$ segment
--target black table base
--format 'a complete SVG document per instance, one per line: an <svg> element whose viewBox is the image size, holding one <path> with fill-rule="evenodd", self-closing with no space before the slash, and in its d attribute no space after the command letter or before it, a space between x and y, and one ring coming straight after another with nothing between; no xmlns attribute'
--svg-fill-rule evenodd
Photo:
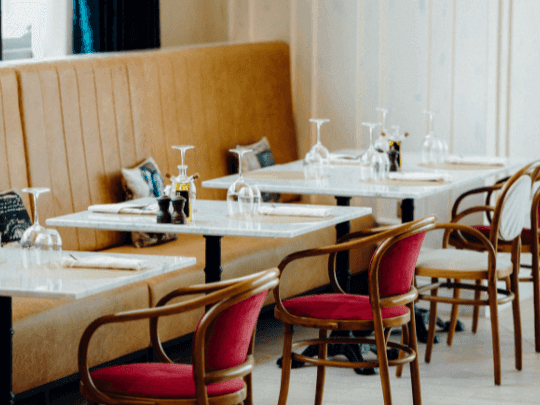
<svg viewBox="0 0 540 405"><path fill-rule="evenodd" d="M0 404L13 405L15 404L15 396L12 390L12 366L13 344L13 337L14 331L12 327L12 297L8 296L0 296L0 347L3 347L0 351Z"/></svg>

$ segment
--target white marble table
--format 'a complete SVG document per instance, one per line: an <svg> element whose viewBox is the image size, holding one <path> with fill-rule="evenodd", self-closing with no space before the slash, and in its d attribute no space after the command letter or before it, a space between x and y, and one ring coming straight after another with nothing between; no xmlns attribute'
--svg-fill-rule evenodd
<svg viewBox="0 0 540 405"><path fill-rule="evenodd" d="M12 336L14 332L12 326L12 297L24 297L66 299L79 299L105 291L110 290L155 276L188 267L196 264L196 259L192 257L148 256L140 256L139 259L149 259L140 270L83 269L67 268L58 268L54 269L44 266L32 266L26 270L21 265L20 250L13 248L0 248L0 345L2 349L0 353L0 374L3 375L0 387L0 404L15 404L15 396L12 391L12 363L13 345ZM84 256L102 254L91 252L72 252L78 258ZM128 256L117 254L107 254L107 256ZM65 256L71 252L64 252Z"/></svg>
<svg viewBox="0 0 540 405"><path fill-rule="evenodd" d="M522 167L531 160L511 158L504 166L490 168L486 170L440 170L441 173L446 173L452 176L452 181L444 183L433 182L433 185L413 186L409 185L405 186L379 184L363 181L359 164L345 164L331 165L327 173L328 177L318 180L297 179L293 180L258 178L250 178L249 173L245 175L249 182L254 182L262 192L327 195L335 196L338 201L338 205L347 205L351 197L373 197L399 199L403 200L402 209L404 222L412 220L414 216L414 206L413 199L422 198L472 184L481 180L507 173ZM433 169L426 168L421 166L421 155L417 153L404 153L402 157L402 171L424 171L433 172ZM287 164L270 166L259 170L256 172L291 172L297 174L303 172L303 162L299 160ZM202 182L203 187L227 189L239 175L231 175ZM344 154L359 155L362 151L354 150L341 150L334 153Z"/></svg>
<svg viewBox="0 0 540 405"><path fill-rule="evenodd" d="M370 214L372 208L360 207L329 207L332 211L330 216L323 218L304 218L295 220L294 217L276 217L277 223L262 222L255 219L250 222L243 220L233 220L228 215L227 201L196 200L194 217L193 222L184 225L162 224L156 223L156 217L152 215L135 215L95 213L85 211L46 220L47 226L61 226L124 231L160 232L186 234L196 234L203 235L206 240L205 273L207 282L219 281L221 276L221 238L225 236L235 236L277 238L292 238L352 220ZM142 204L150 203L153 199L149 198L140 200Z"/></svg>

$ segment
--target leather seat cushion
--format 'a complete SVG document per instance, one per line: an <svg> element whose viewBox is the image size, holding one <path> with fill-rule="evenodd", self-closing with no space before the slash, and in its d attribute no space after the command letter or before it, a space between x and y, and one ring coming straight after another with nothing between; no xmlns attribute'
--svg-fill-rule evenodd
<svg viewBox="0 0 540 405"><path fill-rule="evenodd" d="M153 398L194 398L196 394L195 382L193 376L193 366L184 364L156 363L145 363L116 366L100 369L90 374L97 387L106 391ZM230 381L208 385L207 390L209 397L237 392L244 387L244 379L238 378Z"/></svg>
<svg viewBox="0 0 540 405"><path fill-rule="evenodd" d="M347 320L373 320L372 308L368 296L343 294L319 294L294 298L283 302L284 307L293 315L320 319ZM401 316L408 313L408 308L402 304L402 306L381 309L382 318L386 319Z"/></svg>

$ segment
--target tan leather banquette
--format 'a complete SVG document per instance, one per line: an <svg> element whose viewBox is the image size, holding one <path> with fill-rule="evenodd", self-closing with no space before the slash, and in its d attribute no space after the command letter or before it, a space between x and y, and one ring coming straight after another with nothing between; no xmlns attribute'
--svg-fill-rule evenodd
<svg viewBox="0 0 540 405"><path fill-rule="evenodd" d="M297 144L292 109L288 46L281 42L250 44L209 46L141 52L74 56L61 60L2 64L0 68L1 99L0 156L4 175L0 177L1 189L42 186L51 188L51 192L40 197L40 220L83 210L92 204L115 202L122 200L120 168L133 166L152 155L163 173L175 173L180 154L170 147L177 144L190 144L196 147L186 155L191 172L198 172L203 180L228 175L229 149L238 144L250 144L264 136L268 138L277 164L297 159ZM197 265L178 272L78 301L13 298L14 328L13 389L18 393L77 372L77 347L84 328L94 319L103 314L152 306L165 294L178 287L204 282L204 237L179 235L178 241L141 249L131 247L123 233L61 228L65 250L101 250L124 253L197 256ZM289 253L335 242L335 230L330 228L291 240L226 237L222 240L223 280L275 266ZM132 323L103 329L93 339L91 364L96 365L150 346L147 323ZM289 271L281 291L287 296L295 295L328 283L324 260L309 259ZM166 341L193 332L201 312L164 319L160 324L162 340ZM201 199L225 199L225 191L205 189L199 185L197 197ZM352 258L351 268L366 268L366 259L359 256ZM373 225L372 217L353 222L353 229Z"/></svg>

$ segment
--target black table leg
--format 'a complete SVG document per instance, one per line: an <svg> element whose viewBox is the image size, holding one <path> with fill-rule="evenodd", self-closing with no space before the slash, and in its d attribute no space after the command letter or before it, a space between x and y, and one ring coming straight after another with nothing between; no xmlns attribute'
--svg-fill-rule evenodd
<svg viewBox="0 0 540 405"><path fill-rule="evenodd" d="M0 346L3 350L0 350L0 404L15 405L15 396L12 390L12 355L13 347L12 342L14 331L12 327L12 298L8 296L0 296Z"/></svg>
<svg viewBox="0 0 540 405"><path fill-rule="evenodd" d="M207 283L216 282L221 280L221 274L223 270L221 264L221 240L222 236L204 235L206 240L205 249L205 266L204 270L205 274L205 282Z"/></svg>

